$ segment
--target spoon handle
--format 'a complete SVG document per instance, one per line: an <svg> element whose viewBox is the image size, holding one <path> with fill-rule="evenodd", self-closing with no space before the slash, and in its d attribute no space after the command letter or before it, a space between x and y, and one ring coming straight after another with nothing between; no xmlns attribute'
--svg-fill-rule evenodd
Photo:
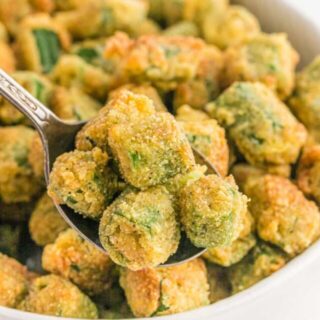
<svg viewBox="0 0 320 320"><path fill-rule="evenodd" d="M51 111L35 98L4 71L0 68L0 95L10 102L29 119L30 119L39 132L44 132L46 127L49 123L60 120Z"/></svg>

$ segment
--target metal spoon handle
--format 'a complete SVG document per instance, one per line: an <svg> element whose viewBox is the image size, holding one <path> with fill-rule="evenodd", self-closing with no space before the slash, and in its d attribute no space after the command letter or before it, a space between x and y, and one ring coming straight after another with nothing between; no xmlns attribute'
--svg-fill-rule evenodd
<svg viewBox="0 0 320 320"><path fill-rule="evenodd" d="M46 126L51 122L60 120L51 111L35 98L4 71L0 68L0 95L9 101L20 111L29 119L30 119L39 132L43 133Z"/></svg>

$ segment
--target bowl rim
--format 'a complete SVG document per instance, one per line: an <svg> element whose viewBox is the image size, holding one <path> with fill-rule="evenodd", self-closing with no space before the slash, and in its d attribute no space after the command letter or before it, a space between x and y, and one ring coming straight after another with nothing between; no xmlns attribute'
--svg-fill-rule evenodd
<svg viewBox="0 0 320 320"><path fill-rule="evenodd" d="M210 305L177 314L150 318L135 318L126 320L151 320L155 319L172 320L193 320L201 316L201 320L212 319L213 316L217 316L230 309L230 307L235 308L247 303L261 298L263 294L272 288L280 286L284 282L298 273L304 268L314 262L320 255L320 238L303 252L291 260L282 268L266 278L249 288L232 296L223 299ZM69 318L38 314L22 311L16 309L0 306L0 319L9 320L75 320L75 318ZM288 0L272 0L277 2L277 5L281 6L285 9L290 11L303 22L306 23L313 29L315 36L318 36L320 42L320 24L316 24L305 11L301 11L301 3ZM246 1L236 0L237 4ZM246 2L242 5L246 6Z"/></svg>

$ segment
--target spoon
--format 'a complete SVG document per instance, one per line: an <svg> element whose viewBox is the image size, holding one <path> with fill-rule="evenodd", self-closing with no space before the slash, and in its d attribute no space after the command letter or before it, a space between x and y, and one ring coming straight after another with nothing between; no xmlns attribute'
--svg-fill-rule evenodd
<svg viewBox="0 0 320 320"><path fill-rule="evenodd" d="M81 129L85 122L72 123L61 120L51 111L35 98L7 74L7 73L0 69L0 95L10 102L32 122L39 134L44 148L45 158L44 170L46 183L48 186L50 172L56 158L60 155L73 149L76 134ZM98 234L99 222L84 218L67 206L54 203L59 212L69 225L78 232L81 237L92 243L101 250L105 251L100 242ZM196 258L207 250L195 247L183 233L180 242L177 252L168 259L162 266L172 266ZM194 153L203 160L210 170L219 175L218 171L215 168L206 158L202 153L197 150L193 149Z"/></svg>

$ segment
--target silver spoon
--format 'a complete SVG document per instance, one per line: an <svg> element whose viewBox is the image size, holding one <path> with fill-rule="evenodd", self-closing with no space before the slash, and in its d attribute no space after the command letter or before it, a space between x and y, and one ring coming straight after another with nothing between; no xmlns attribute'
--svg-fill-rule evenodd
<svg viewBox="0 0 320 320"><path fill-rule="evenodd" d="M31 121L41 137L45 155L45 166L44 170L46 183L49 184L49 175L55 160L58 156L73 149L76 134L81 129L85 122L72 123L61 120L51 111L35 98L7 74L7 73L0 69L0 95L9 101ZM68 224L80 234L80 236L92 243L101 250L105 251L100 242L98 234L98 222L88 219L83 218L80 214L76 213L68 206L55 203L58 210ZM195 247L183 233L177 252L168 259L162 266L170 266L190 260L202 254L206 249ZM199 156L214 173L218 174L218 172L212 164L199 151L194 149L195 154Z"/></svg>

